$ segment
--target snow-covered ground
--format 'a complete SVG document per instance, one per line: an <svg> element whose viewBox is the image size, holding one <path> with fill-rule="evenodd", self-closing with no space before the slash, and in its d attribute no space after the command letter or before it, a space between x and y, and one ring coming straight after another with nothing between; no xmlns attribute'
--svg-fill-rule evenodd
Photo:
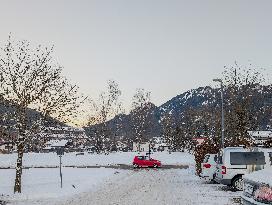
<svg viewBox="0 0 272 205"><path fill-rule="evenodd" d="M87 205L91 204L100 205L125 205L129 204L134 205L151 205L155 204L170 205L204 204L209 205L235 204L233 199L240 197L241 192L231 192L221 185L215 184L209 184L194 175L194 169L168 169L170 170L154 169L120 170L116 171L112 169L102 168L89 169L81 168L64 168L64 187L62 191L59 187L58 169L45 169L34 169L24 170L23 185L23 194L19 195L11 195L8 197L1 197L12 205ZM6 176L1 179L4 185L4 187L1 182L0 191L12 192L12 185L14 174L10 168L9 170L0 170L0 175Z"/></svg>
<svg viewBox="0 0 272 205"><path fill-rule="evenodd" d="M115 204L145 204L149 205L156 204L233 204L232 198L241 196L239 192L235 192L225 191L221 185L208 184L194 175L194 161L193 156L187 153L174 153L161 152L152 154L152 157L161 160L164 164L179 165L189 165L190 169L144 169L128 170L105 168L73 168L67 167L63 168L63 189L60 188L59 168L32 168L23 170L22 185L22 194L13 195L13 186L15 174L15 169L0 169L0 200L6 201L12 205L57 205L61 204L65 205L90 204L102 205ZM83 166L131 164L132 160L136 153L131 153L114 153L107 155L87 154L78 156L74 153L65 154L63 157L63 163L67 166ZM58 166L59 158L54 154L40 154L31 153L25 154L24 165L29 167L38 166L47 167L54 166ZM15 166L16 157L15 153L10 155L0 155L0 167L11 167Z"/></svg>
<svg viewBox="0 0 272 205"><path fill-rule="evenodd" d="M152 170L146 170L128 171L121 180L118 180L113 183L106 183L97 190L93 192L80 194L60 203L60 205L87 205L91 204L102 205L128 205L126 204L135 205L151 205L155 204L166 205L189 205L193 204L204 205L202 204L211 205L218 205L235 204L233 198L240 198L240 192L235 192L227 191L220 185L212 184L208 184L196 177L193 170L185 169L180 169L158 170L150 169Z"/></svg>
<svg viewBox="0 0 272 205"><path fill-rule="evenodd" d="M76 153L65 153L62 158L63 166L100 166L116 165L121 164L132 165L133 157L139 153L133 152L118 152L116 153L112 153L108 155L102 154L94 154L84 153L84 155L76 155ZM25 153L23 160L23 166L28 167L55 167L59 166L59 158L56 153ZM187 153L177 152L173 152L170 154L167 152L156 152L152 154L153 159L154 158L162 161L162 164L169 165L190 165L194 163L194 158L191 154ZM14 154L0 154L0 168L4 168L9 167L14 168L16 164L17 154L13 153Z"/></svg>
<svg viewBox="0 0 272 205"><path fill-rule="evenodd" d="M108 180L112 181L122 173L128 171L122 170L117 171L113 169L103 168L94 168L90 169L80 168L63 168L63 189L60 188L60 182L59 169L53 168L35 168L33 169L27 169L23 170L22 185L22 194L13 194L13 189L15 174L15 169L0 169L0 200L8 201L13 204L40 204L38 203L47 204L52 204L79 193L90 192L95 190L99 185L104 183L108 181Z"/></svg>
<svg viewBox="0 0 272 205"><path fill-rule="evenodd" d="M271 167L258 171L245 175L243 178L247 179L251 181L257 182L261 184L262 183L269 184L267 185L272 186L272 167Z"/></svg>

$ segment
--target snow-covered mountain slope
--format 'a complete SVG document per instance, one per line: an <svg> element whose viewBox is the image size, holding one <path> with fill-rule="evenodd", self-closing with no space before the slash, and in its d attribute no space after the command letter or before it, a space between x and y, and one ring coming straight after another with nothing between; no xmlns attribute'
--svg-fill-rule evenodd
<svg viewBox="0 0 272 205"><path fill-rule="evenodd" d="M200 87L196 89L192 89L188 91L174 97L165 103L158 107L153 105L153 115L149 119L152 125L150 133L154 133L152 137L156 137L160 135L162 131L160 121L163 115L169 112L174 118L177 122L181 118L186 110L191 109L200 109L205 107L212 108L216 107L220 109L221 103L221 94L220 89L216 88L216 89L215 89L208 86L204 87ZM269 122L271 118L269 112L265 112L268 105L267 102L272 96L271 87L267 86L258 85L251 89L250 93L253 97L253 104L251 108L255 112L260 116L259 123L256 127L265 128ZM118 131L118 135L129 136L133 136L133 133L131 133L131 114L119 116L108 122L108 125L114 133L117 129L116 124L118 124L122 128ZM228 100L226 96L225 103L228 107ZM225 90L225 96L230 94ZM86 128L87 130L90 128ZM243 98L243 96L240 97Z"/></svg>

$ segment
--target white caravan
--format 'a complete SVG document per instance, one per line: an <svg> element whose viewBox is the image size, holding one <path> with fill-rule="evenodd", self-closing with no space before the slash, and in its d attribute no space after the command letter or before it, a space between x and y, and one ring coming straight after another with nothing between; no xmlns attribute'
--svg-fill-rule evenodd
<svg viewBox="0 0 272 205"><path fill-rule="evenodd" d="M271 166L271 159L269 156L269 152L259 151L257 149L253 150L245 149L241 147L228 147L220 151L218 158L218 163L216 168L215 181L222 184L230 186L237 190L243 190L243 175L246 174L263 169L266 167Z"/></svg>

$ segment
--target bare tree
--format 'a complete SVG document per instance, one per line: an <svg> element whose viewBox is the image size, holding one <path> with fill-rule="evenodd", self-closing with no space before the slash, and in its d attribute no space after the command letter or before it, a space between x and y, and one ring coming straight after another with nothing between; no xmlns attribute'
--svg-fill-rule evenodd
<svg viewBox="0 0 272 205"><path fill-rule="evenodd" d="M178 143L177 142L175 139L175 129L177 126L175 121L171 113L172 112L166 112L168 113L163 113L163 114L160 120L160 123L162 127L162 135L164 140L167 144L167 145L171 147L172 151L174 143Z"/></svg>
<svg viewBox="0 0 272 205"><path fill-rule="evenodd" d="M147 91L146 92L143 88L139 88L135 90L137 91L136 92L133 97L132 102L132 110L140 107L144 107L146 104L150 103L151 97L151 92Z"/></svg>
<svg viewBox="0 0 272 205"><path fill-rule="evenodd" d="M257 113L261 113L258 109L256 98L262 101L260 96L256 96L256 90L260 89L260 85L266 81L260 69L252 68L251 65L248 67L241 66L236 63L231 67L226 67L225 70L224 75L226 91L226 131L226 144L230 146L242 144L249 145L250 141L247 131L256 129L259 123L258 120Z"/></svg>
<svg viewBox="0 0 272 205"><path fill-rule="evenodd" d="M76 114L76 110L80 103L81 98L78 94L78 89L76 85L71 85L61 73L62 69L54 60L52 56L53 48L44 48L40 45L33 49L28 41L24 41L14 42L10 36L5 46L1 49L0 60L0 95L11 104L13 108L8 120L13 120L14 124L14 129L18 132L17 145L18 155L16 169L16 176L14 188L14 192L21 192L22 163L23 155L26 146L33 141L34 133L48 125L49 121L54 118L63 122L67 122L73 118ZM32 116L30 111L36 111L36 116Z"/></svg>
<svg viewBox="0 0 272 205"><path fill-rule="evenodd" d="M113 139L109 140L111 141L110 146L111 147L111 151L117 151L118 149L117 145L118 141L125 141L123 140L127 137L119 134L122 132L123 126L123 118L125 114L125 110L122 103L119 103L117 107L114 122L114 134Z"/></svg>
<svg viewBox="0 0 272 205"><path fill-rule="evenodd" d="M113 118L117 115L122 113L123 111L122 104L119 99L121 95L121 90L119 89L119 85L113 80L109 80L107 84L107 91L103 92L100 94L98 102L92 101L91 111L90 118L93 122L89 122L89 125L95 125L94 135L96 148L97 152L100 152L107 149L106 145L110 144L110 139L111 135L113 135L112 131L107 127L107 121Z"/></svg>
<svg viewBox="0 0 272 205"><path fill-rule="evenodd" d="M264 119L263 116L271 112L269 110L264 104L264 100L266 93L271 93L270 86L262 86L265 81L262 70L257 68L252 68L252 66L247 67L236 64L230 67L226 67L222 77L224 84L224 93L225 101L224 99L225 123L225 145L228 146L250 145L252 143L248 134L248 130L255 130L260 128L260 121ZM206 136L213 137L211 141L215 140L217 144L220 136L221 136L220 132L221 128L220 123L221 119L220 106L220 98L218 89L214 89L215 92L213 98L208 105L192 109L191 116L186 122L188 124L192 118L194 122L191 127L196 131L198 131ZM260 108L265 110L265 114Z"/></svg>
<svg viewBox="0 0 272 205"><path fill-rule="evenodd" d="M148 92L143 89L137 89L135 94L133 97L132 101L131 120L132 129L134 133L134 141L138 142L140 143L148 140L148 131L151 126L151 121L149 120L151 116L153 113L155 105L150 102L150 92Z"/></svg>

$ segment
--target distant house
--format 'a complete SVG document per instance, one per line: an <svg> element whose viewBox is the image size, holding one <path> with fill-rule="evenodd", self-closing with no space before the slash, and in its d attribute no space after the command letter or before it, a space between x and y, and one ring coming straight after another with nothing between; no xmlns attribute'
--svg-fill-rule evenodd
<svg viewBox="0 0 272 205"><path fill-rule="evenodd" d="M249 136L253 139L255 145L259 146L263 146L265 142L272 140L272 132L271 130L269 131L248 131Z"/></svg>
<svg viewBox="0 0 272 205"><path fill-rule="evenodd" d="M129 149L126 143L124 143L119 141L116 143L116 147L118 151L128 151Z"/></svg>
<svg viewBox="0 0 272 205"><path fill-rule="evenodd" d="M11 153L13 151L17 150L17 147L15 143L13 142L5 141L1 141L0 144L0 153Z"/></svg>
<svg viewBox="0 0 272 205"><path fill-rule="evenodd" d="M143 143L133 142L133 150L131 151L136 152L148 152L149 150L150 144L149 142Z"/></svg>
<svg viewBox="0 0 272 205"><path fill-rule="evenodd" d="M165 151L170 151L170 145L168 145L165 143L157 143L159 144L154 144L154 146L152 148L153 151L162 151L160 152Z"/></svg>
<svg viewBox="0 0 272 205"><path fill-rule="evenodd" d="M83 128L79 128L67 126L68 127L47 127L41 131L40 136L51 140L52 139L72 139L83 140L88 139L84 129Z"/></svg>
<svg viewBox="0 0 272 205"><path fill-rule="evenodd" d="M54 150L51 145L52 142L58 142L64 140L68 141L68 143L66 147L66 149L70 149L68 151L72 152L73 151L84 151L87 143L88 143L88 138L86 134L84 129L82 128L68 127L69 126L65 127L47 127L40 132L39 134L41 139L43 139L47 147L43 148L44 153L45 152L49 152L50 150Z"/></svg>
<svg viewBox="0 0 272 205"><path fill-rule="evenodd" d="M47 142L45 147L43 149L44 152L54 152L57 148L61 147L65 147L64 148L68 146L69 142L68 140L51 140Z"/></svg>
<svg viewBox="0 0 272 205"><path fill-rule="evenodd" d="M207 140L207 137L200 136L198 137L193 138L193 141L195 141L197 146L202 144L203 143Z"/></svg>

